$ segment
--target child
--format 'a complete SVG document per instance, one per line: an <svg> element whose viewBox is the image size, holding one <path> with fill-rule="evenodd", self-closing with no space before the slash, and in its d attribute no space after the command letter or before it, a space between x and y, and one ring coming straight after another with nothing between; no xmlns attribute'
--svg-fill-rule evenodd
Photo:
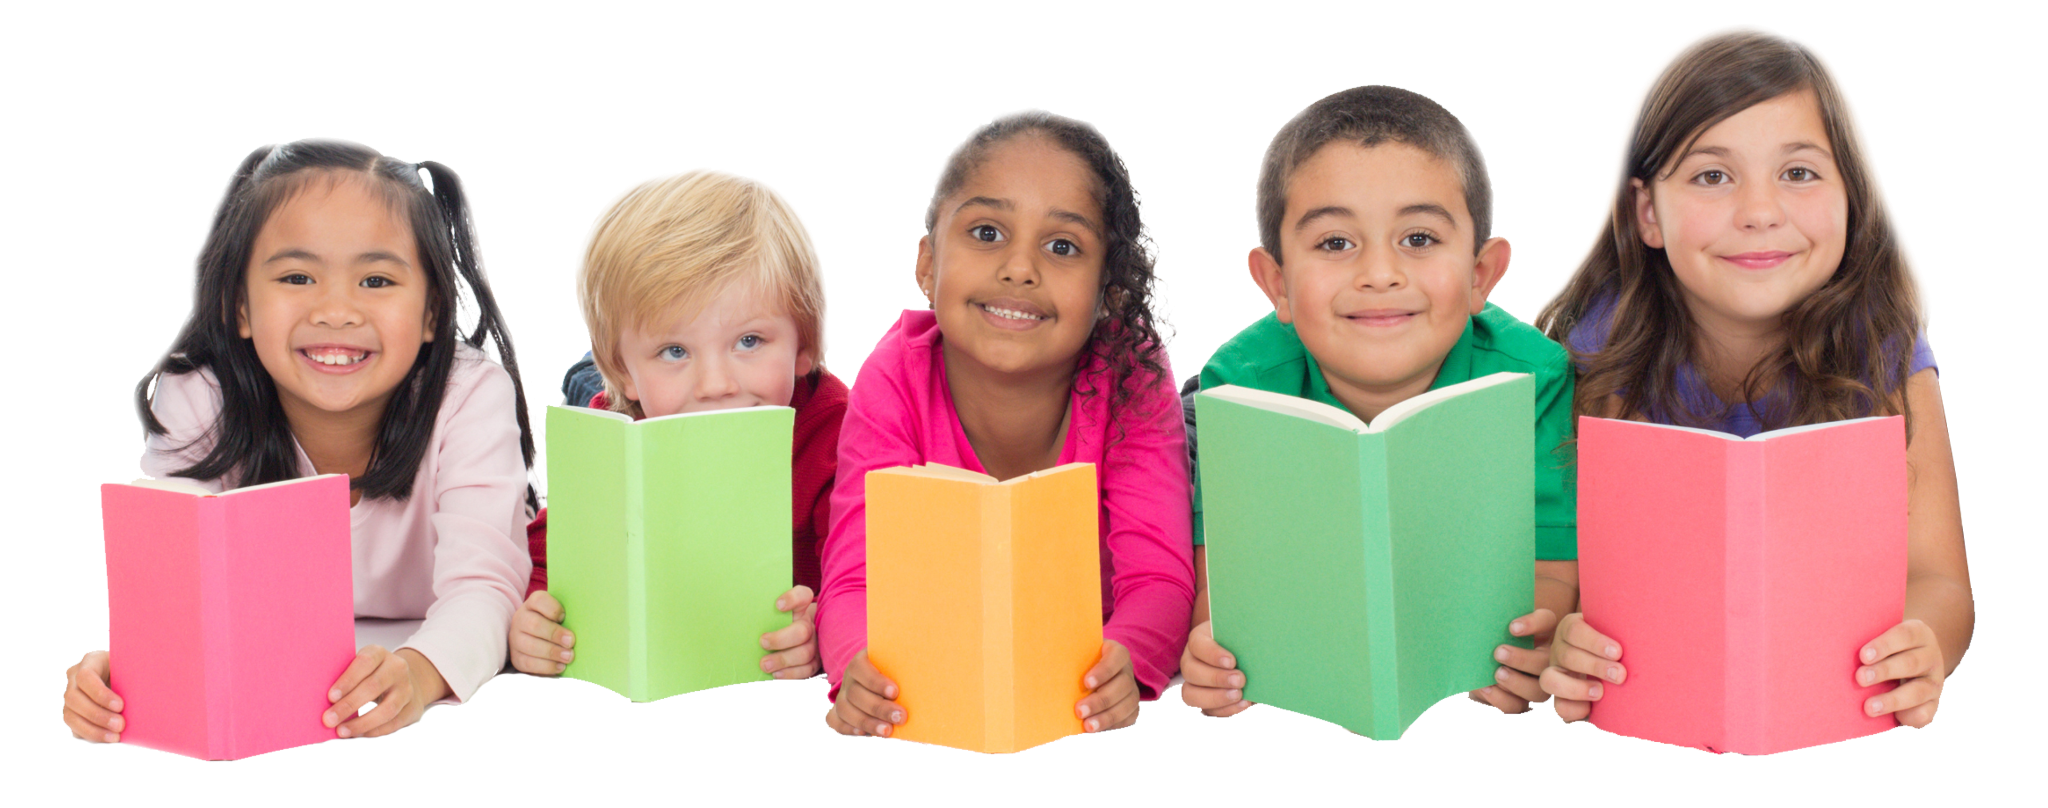
<svg viewBox="0 0 2048 808"><path fill-rule="evenodd" d="M1510 621L1511 634L1535 638L1536 651L1502 644L1495 651L1497 685L1473 692L1472 697L1510 713L1547 698L1538 683L1555 615L1571 611L1576 599L1575 497L1570 467L1556 454L1570 433L1571 376L1563 349L1486 300L1508 267L1510 245L1491 233L1490 186L1478 149L1456 117L1425 97L1396 88L1371 85L1333 94L1308 107L1277 133L1264 159L1256 197L1262 244L1248 255L1252 277L1276 310L1233 337L1204 365L1198 384L1206 389L1229 384L1298 396L1342 407L1368 422L1394 404L1427 391L1498 372L1531 373L1535 382L1535 612ZM1241 697L1246 678L1231 655L1212 639L1205 587L1197 597L1189 642L1181 661L1184 701L1212 716L1232 715L1251 706ZM1196 488L1195 542L1203 542L1200 488ZM1205 551L1195 547L1198 578L1206 580Z"/></svg>
<svg viewBox="0 0 2048 808"><path fill-rule="evenodd" d="M1897 679L1899 687L1864 704L1871 716L1896 712L1899 722L1922 727L1932 719L1944 680L1967 648L1975 620L1953 466L1932 353L1924 340L1914 287L1832 78L1807 50L1781 39L1740 32L1704 40L1673 62L1652 90L1639 117L1610 223L1594 251L1537 322L1571 347L1580 374L1574 409L1584 414L1704 427L1745 436L1772 429L1882 414L1907 415L1909 570L1903 622L1859 648L1858 685ZM1566 721L1583 719L1601 694L1600 679L1620 684L1626 677L1621 646L1572 614L1563 619L1542 681Z"/></svg>
<svg viewBox="0 0 2048 808"><path fill-rule="evenodd" d="M638 418L761 405L790 406L796 408L792 463L794 588L777 599L776 609L792 613L792 626L764 635L762 669L777 678L807 678L819 671L811 621L812 595L819 583L817 543L827 519L841 418L846 407L847 387L822 367L823 292L815 254L804 228L784 200L758 182L710 172L694 172L643 184L613 206L594 234L580 277L580 296L603 389L588 400L588 407L615 410ZM534 570L526 601L512 621L509 642L512 664L524 673L559 674L573 658L573 634L562 627L564 608L546 592L545 542L546 512L528 528Z"/></svg>
<svg viewBox="0 0 2048 808"><path fill-rule="evenodd" d="M1136 720L1139 699L1155 699L1173 674L1193 591L1188 535L1188 483L1183 432L1149 303L1153 272L1134 192L1122 162L1092 126L1039 111L1002 118L979 130L950 158L926 215L927 234L919 241L916 278L933 311L907 311L875 348L853 388L840 448L841 469L824 556L825 583L817 613L821 647L836 699L826 723L843 734L887 736L907 719L896 687L866 659L865 473L882 468L938 462L1006 479L1075 461L1098 464L1105 636L1100 660L1082 676L1089 693L1075 707L1087 732L1125 727Z"/></svg>
<svg viewBox="0 0 2048 808"><path fill-rule="evenodd" d="M514 538L530 513L525 482L533 451L513 349L478 259L465 198L455 174L437 163L404 163L347 142L305 141L253 151L234 176L201 256L193 312L170 351L136 388L148 439L141 467L150 477L182 477L215 491L327 473L350 475L355 613L363 617L426 619L396 652L364 646L334 684L322 721L342 738L386 734L410 724L439 699L465 700L502 666L505 629L516 607L529 562ZM96 651L69 670L64 719L78 738L115 743L123 727L121 699L106 686L110 659ZM457 329L458 302L465 284L478 315L476 331L464 337ZM487 337L496 345L503 367L478 350Z"/></svg>

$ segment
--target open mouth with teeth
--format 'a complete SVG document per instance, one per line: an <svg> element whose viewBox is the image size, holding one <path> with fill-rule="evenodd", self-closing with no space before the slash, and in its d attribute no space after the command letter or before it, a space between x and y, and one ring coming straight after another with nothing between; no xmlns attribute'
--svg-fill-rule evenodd
<svg viewBox="0 0 2048 808"><path fill-rule="evenodd" d="M984 304L979 307L990 314L1004 319L1028 321L1037 321L1047 319L1047 315L1035 314Z"/></svg>
<svg viewBox="0 0 2048 808"><path fill-rule="evenodd" d="M359 349L337 348L316 348L314 349L301 349L300 353L314 363L329 366L349 366L362 362L370 356L371 352Z"/></svg>

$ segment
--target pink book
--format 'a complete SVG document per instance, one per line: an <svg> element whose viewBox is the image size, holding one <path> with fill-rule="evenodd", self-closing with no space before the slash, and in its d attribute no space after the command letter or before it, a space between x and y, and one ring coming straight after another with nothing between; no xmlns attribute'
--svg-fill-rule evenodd
<svg viewBox="0 0 2048 808"><path fill-rule="evenodd" d="M1903 419L1897 416L1843 421L1769 432L1747 439L1708 430L1582 417L1578 437L1581 608L1589 625L1620 642L1627 675L1623 684L1608 683L1589 720L1610 732L1718 752L1766 754L1869 735L1897 725L1893 716L1870 717L1862 710L1867 698L1892 689L1890 681L1863 688L1854 682L1862 645L1902 621L1907 565L1907 473Z"/></svg>
<svg viewBox="0 0 2048 808"><path fill-rule="evenodd" d="M101 487L109 594L111 687L124 701L122 741L205 759L236 759L336 737L321 721L328 690L355 656L348 477L325 475L214 494L185 483L149 480Z"/></svg>

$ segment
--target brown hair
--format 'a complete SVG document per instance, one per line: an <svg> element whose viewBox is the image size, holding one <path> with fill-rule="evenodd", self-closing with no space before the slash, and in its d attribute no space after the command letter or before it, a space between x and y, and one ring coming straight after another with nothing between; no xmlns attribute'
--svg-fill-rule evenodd
<svg viewBox="0 0 2048 808"><path fill-rule="evenodd" d="M1659 78L1641 108L1607 228L1561 294L1541 311L1535 324L1570 349L1578 369L1574 412L1643 418L1686 425L1709 425L1726 412L1701 412L1678 388L1680 370L1695 363L1695 328L1664 250L1646 247L1637 226L1633 179L1647 184L1666 177L1702 132L1758 103L1801 91L1813 92L1846 191L1848 228L1841 263L1824 285L1782 315L1786 343L1752 367L1740 384L1744 401L1764 430L1879 414L1905 413L1903 390L1920 321L1915 289L1837 87L1816 58L1800 45L1762 34L1741 31L1709 38L1686 50ZM1608 397L1620 396L1620 412L1605 412ZM1599 328L1607 334L1573 332Z"/></svg>

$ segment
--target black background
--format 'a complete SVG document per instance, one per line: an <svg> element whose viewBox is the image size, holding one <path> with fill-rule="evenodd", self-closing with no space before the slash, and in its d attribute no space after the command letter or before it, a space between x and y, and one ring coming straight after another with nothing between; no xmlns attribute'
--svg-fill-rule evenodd
<svg viewBox="0 0 2048 808"><path fill-rule="evenodd" d="M31 435L31 447L60 459L44 499L53 550L33 581L50 581L49 595L28 601L55 614L53 637L31 627L31 702L53 698L59 669L107 641L94 483L136 477L139 431L128 403L135 378L157 357L187 310L186 270L217 193L244 152L265 142L324 134L351 137L408 160L440 159L463 173L474 199L493 280L537 407L557 402L562 369L587 347L571 286L571 262L590 220L607 199L637 177L691 166L719 166L778 186L815 232L831 295L831 367L852 381L866 350L900 310L920 301L910 273L933 172L944 153L981 120L1014 105L1045 107L1097 123L1123 153L1164 256L1159 263L1180 329L1173 365L1184 377L1221 341L1269 308L1245 274L1245 251L1254 243L1251 191L1263 147L1299 106L1351 84L1402 84L1449 105L1479 137L1495 184L1495 232L1513 241L1513 262L1493 300L1528 320L1586 242L1605 200L1608 170L1629 98L1668 48L1717 20L1627 30L1596 25L1579 29L1494 29L1445 43L1442 29L1404 24L1355 31L1347 20L1248 32L1235 42L1153 39L1117 58L1071 47L1035 47L1058 29L943 52L829 57L777 50L727 62L681 53L608 73L608 64L556 69L543 50L536 63L481 64L450 85L403 89L288 81L264 89L214 84L165 89L193 114L139 122L86 103L97 127L80 128L67 153L93 171L73 168L60 227L70 227L70 269L44 275L89 313L48 336L58 377L18 400L54 403L89 428L63 438ZM338 771L431 764L440 754L495 751L478 775L567 784L594 771L666 773L665 763L782 768L791 779L749 779L760 801L778 792L830 794L823 784L860 780L859 771L907 771L925 765L1007 765L965 754L884 741L840 739L823 729L823 683L757 683L637 707L582 682L499 677L465 707L433 709L423 722L390 738L286 752L245 765ZM1347 770L1390 758L1470 769L1475 796L1529 785L1562 765L1620 760L1711 761L1708 757L1558 724L1547 707L1514 717L1452 699L1417 721L1400 743L1374 745L1331 725L1261 707L1238 718L1206 721L1170 691L1129 730L1070 739L1024 756L1033 769L1143 771L1143 779ZM1979 145L1976 71L1957 67L1979 46L1967 39L1942 39L1933 49L1897 50L1889 41L1780 24L1826 50L1856 97L1889 189L1937 299L1961 301L1966 281L1996 264L1976 255L1993 236L1980 189L2015 157L1969 151ZM1997 739L1985 654L1976 649L1949 684L1940 719L1927 733L1907 730L1771 761L1834 765L1949 757ZM1935 316L1930 337L1949 379L1947 406L1969 513L1987 513L1988 434L1970 434L1970 357L1992 343L1971 322ZM72 764L126 766L175 761L140 749L95 749L69 739L56 715L34 744ZM1971 567L1998 565L1980 517ZM901 794L906 784L868 780L873 795ZM1306 620L1335 620L1302 595ZM884 62L904 54L919 60L898 70Z"/></svg>

